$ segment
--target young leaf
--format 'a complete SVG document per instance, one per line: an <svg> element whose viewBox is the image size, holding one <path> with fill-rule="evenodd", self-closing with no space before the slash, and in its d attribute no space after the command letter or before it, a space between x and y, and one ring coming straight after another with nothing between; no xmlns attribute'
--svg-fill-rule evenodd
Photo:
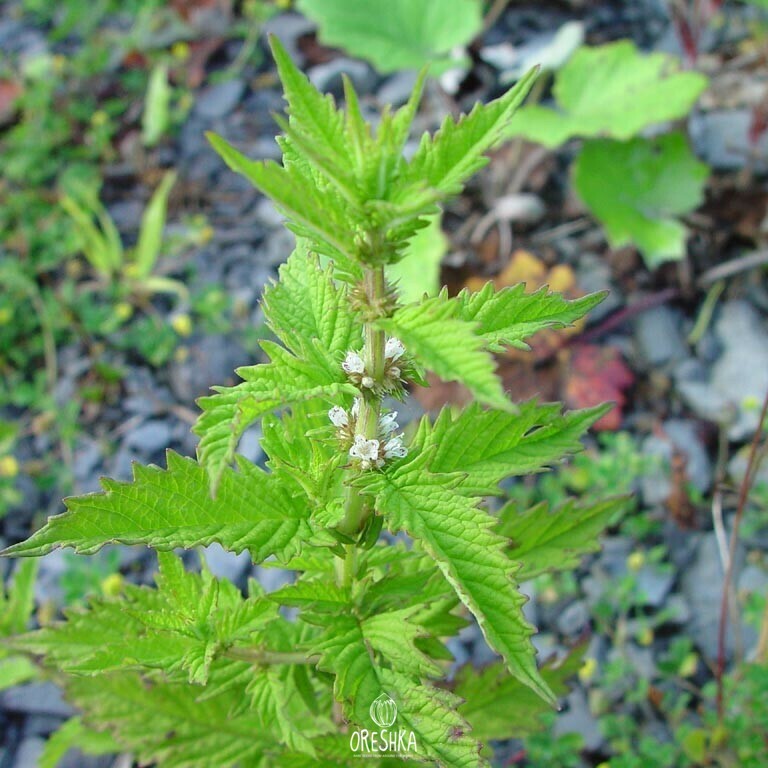
<svg viewBox="0 0 768 768"><path fill-rule="evenodd" d="M682 134L673 132L653 140L638 138L624 143L607 140L592 141L586 143L574 167L574 181L579 194L595 216L604 226L611 246L616 249L632 242L641 250L648 267L653 268L666 260L683 258L688 229L676 218L692 211L702 202L704 186L709 174L708 167L696 159Z"/></svg>
<svg viewBox="0 0 768 768"><path fill-rule="evenodd" d="M526 106L514 116L505 133L506 137L520 136L553 149L573 137L594 137L607 136L618 139L627 139L637 135L646 127L686 116L708 83L707 77L695 72L679 72L679 65L674 58L664 53L642 54L632 41L624 40L597 47L584 47L577 51L557 74L553 90L558 110L536 105Z"/></svg>
<svg viewBox="0 0 768 768"><path fill-rule="evenodd" d="M165 174L161 182L153 194L142 217L138 241L132 255L136 277L145 278L150 275L161 252L163 232L165 225L169 194L176 180L176 173L171 171Z"/></svg>
<svg viewBox="0 0 768 768"><path fill-rule="evenodd" d="M461 600L474 615L489 645L502 655L511 673L546 700L554 703L553 695L537 671L530 636L534 632L521 613L525 597L518 592L513 575L517 567L504 552L507 541L493 531L494 519L475 507L477 502L455 493L453 489L460 481L461 475L432 474L429 470L430 452L424 452L386 473L360 479L359 483L365 492L375 495L375 506L393 532L404 531L417 540L434 560Z"/></svg>
<svg viewBox="0 0 768 768"><path fill-rule="evenodd" d="M169 451L167 455L168 470L134 465L134 481L128 484L104 479L104 492L66 499L67 512L50 518L47 524L28 539L5 550L6 554L28 556L44 554L57 547L69 546L81 553L92 554L107 543L144 544L163 551L177 547L188 548L217 542L230 551L239 552L247 549L256 563L273 554L284 558L296 553L310 533L308 522L310 511L305 500L293 496L279 476L268 474L244 460L240 461L240 474L228 469L222 474L217 497L212 499L205 470L192 460Z"/></svg>
<svg viewBox="0 0 768 768"><path fill-rule="evenodd" d="M402 341L408 351L419 363L447 381L457 380L464 384L480 401L502 409L514 409L504 394L500 381L495 374L495 366L491 356L484 348L483 340L476 334L476 324L457 319L458 305L440 296L398 309L391 318L382 319L378 322L379 326Z"/></svg>
<svg viewBox="0 0 768 768"><path fill-rule="evenodd" d="M582 450L580 439L589 427L603 415L610 406L599 406L595 408L562 413L558 404L540 405L534 400L521 404L517 413L481 409L477 404L470 405L457 416L448 408L443 408L433 426L425 416L411 446L414 450L433 450L429 465L432 472L449 474L457 471L463 475L456 487L459 492L469 496L484 496L498 493L498 483L505 477L541 472L567 455Z"/></svg>
<svg viewBox="0 0 768 768"><path fill-rule="evenodd" d="M495 291L493 283L489 282L479 291L471 292L466 289L462 290L455 300L460 306L458 316L467 321L476 321L477 332L486 342L492 351L502 351L505 345L525 350L530 349L524 340L546 328L561 328L571 324L582 317L605 298L605 293L595 293L573 300L568 300L558 293L552 293L545 287L531 293L525 293L525 283Z"/></svg>
<svg viewBox="0 0 768 768"><path fill-rule="evenodd" d="M466 46L482 29L481 4L475 0L443 0L439 4L426 0L390 0L385 4L376 3L363 5L355 0L335 0L331 3L320 0L299 0L298 9L320 26L320 40L326 45L343 48L352 55L370 61L379 72L384 74L404 69L419 69L426 64L432 64L431 71L436 75L457 63L450 55L455 48Z"/></svg>
<svg viewBox="0 0 768 768"><path fill-rule="evenodd" d="M519 512L514 504L507 505L500 513L499 532L513 541L509 557L522 564L517 577L525 581L548 571L574 569L584 555L599 550L598 536L626 504L626 497L620 497L589 504L579 504L571 500L551 510L543 503Z"/></svg>
<svg viewBox="0 0 768 768"><path fill-rule="evenodd" d="M289 225L297 235L310 238L313 248L319 252L332 258L339 258L343 261L352 261L355 248L343 202L334 196L329 189L321 190L309 172L303 173L295 163L290 170L271 161L259 162L250 160L220 137L208 132L207 137L214 148L232 170L248 178L254 186L274 201L277 207L289 220Z"/></svg>
<svg viewBox="0 0 768 768"><path fill-rule="evenodd" d="M403 179L399 201L404 202L421 190L424 186L446 197L458 194L466 180L486 164L488 159L483 156L502 140L510 120L531 88L536 77L536 70L531 70L511 89L501 97L487 104L477 104L468 115L463 115L457 122L450 116L446 118L440 129L434 136L424 135Z"/></svg>

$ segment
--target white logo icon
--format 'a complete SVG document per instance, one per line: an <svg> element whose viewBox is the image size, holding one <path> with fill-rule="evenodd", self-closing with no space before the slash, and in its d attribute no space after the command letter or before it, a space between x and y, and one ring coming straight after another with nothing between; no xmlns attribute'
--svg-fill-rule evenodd
<svg viewBox="0 0 768 768"><path fill-rule="evenodd" d="M391 726L394 722L397 716L397 705L387 693L383 693L373 701L370 706L369 712L372 719L379 727L386 728Z"/></svg>

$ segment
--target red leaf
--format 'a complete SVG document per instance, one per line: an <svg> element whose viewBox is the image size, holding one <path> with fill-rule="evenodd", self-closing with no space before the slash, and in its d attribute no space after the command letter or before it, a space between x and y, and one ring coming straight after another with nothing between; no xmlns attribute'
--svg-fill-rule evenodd
<svg viewBox="0 0 768 768"><path fill-rule="evenodd" d="M625 391L634 383L634 376L621 357L620 351L613 347L601 347L594 345L580 345L575 348L571 357L568 377L565 389L565 394L568 405L573 408L591 407L607 401L615 402L615 407L594 425L594 429L611 431L619 428L622 420L622 410L626 402Z"/></svg>

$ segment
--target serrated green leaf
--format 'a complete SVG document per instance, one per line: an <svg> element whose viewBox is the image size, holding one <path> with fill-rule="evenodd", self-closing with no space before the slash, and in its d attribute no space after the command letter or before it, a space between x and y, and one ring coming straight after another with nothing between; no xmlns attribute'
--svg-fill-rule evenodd
<svg viewBox="0 0 768 768"><path fill-rule="evenodd" d="M440 296L400 308L391 317L377 321L380 327L401 340L409 353L421 365L431 370L446 381L460 381L482 402L504 409L514 409L505 395L500 382L495 373L495 364L489 353L485 350L483 341L476 333L476 324L457 319L458 305Z"/></svg>
<svg viewBox="0 0 768 768"><path fill-rule="evenodd" d="M276 36L270 36L270 45L288 106L290 128L294 131L323 158L330 162L341 174L351 163L352 158L346 140L344 125L345 121L343 112L337 110L332 96L321 94L309 81L293 62Z"/></svg>
<svg viewBox="0 0 768 768"><path fill-rule="evenodd" d="M326 359L334 368L338 368L338 362L334 356L340 356L349 349L359 346L360 328L350 308L346 289L334 282L332 264L322 268L317 257L309 253L306 244L302 242L279 270L279 281L265 289L262 301L262 307L271 329L286 346L299 356L309 346L317 343Z"/></svg>
<svg viewBox="0 0 768 768"><path fill-rule="evenodd" d="M273 765L272 756L278 749L278 744L262 728L258 717L250 712L232 713L233 706L244 692L235 687L225 695L203 701L197 699L198 689L194 686L144 679L132 671L103 675L98 678L69 677L65 685L66 691L73 702L84 711L84 722L109 731L123 750L133 753L140 762L161 764L164 768L264 768Z"/></svg>
<svg viewBox="0 0 768 768"><path fill-rule="evenodd" d="M523 349L530 348L524 341L545 328L561 328L569 325L581 318L605 298L605 292L595 293L570 301L558 293L552 293L545 287L530 293L525 292L525 284L519 284L496 291L492 282L488 282L481 290L474 292L463 289L455 300L460 305L459 318L477 323L477 332L493 351L502 351L505 345Z"/></svg>
<svg viewBox="0 0 768 768"><path fill-rule="evenodd" d="M666 53L641 53L632 41L624 40L596 47L584 47L577 51L558 72L553 89L557 109L534 105L523 107L513 118L506 131L506 137L520 136L554 149L572 137L594 137L607 136L618 139L627 139L638 134L648 126L685 117L708 84L707 77L695 72L680 72L678 62Z"/></svg>
<svg viewBox="0 0 768 768"><path fill-rule="evenodd" d="M496 662L479 670L467 664L460 668L455 677L453 691L464 700L458 707L459 713L468 720L476 737L486 743L492 740L520 739L543 729L544 723L540 717L552 711L541 699L509 674L502 664ZM564 696L568 691L566 681L577 673L582 663L586 646L574 650L558 664L545 664L541 670L541 675L557 696Z"/></svg>
<svg viewBox="0 0 768 768"><path fill-rule="evenodd" d="M432 64L431 73L438 74L457 63L450 54L457 47L465 46L480 32L482 25L481 3L476 0L443 0L439 4L426 0L390 0L385 4L361 4L355 0L335 0L331 3L320 0L299 0L298 9L318 24L321 41L327 45L343 48L353 55L370 61L378 71L384 74L404 69L419 69L428 64Z"/></svg>
<svg viewBox="0 0 768 768"><path fill-rule="evenodd" d="M520 579L527 580L548 571L573 569L578 565L583 555L599 550L598 536L627 502L624 496L590 504L577 504L573 499L551 511L546 504L539 504L528 510L518 511L512 503L500 512L499 532L511 540L510 558L522 564L518 575Z"/></svg>
<svg viewBox="0 0 768 768"><path fill-rule="evenodd" d="M409 165L404 181L404 189L401 200L408 199L405 191L414 192L408 186L409 182L418 188L425 186L446 196L458 194L465 181L487 163L486 153L497 145L503 138L512 117L529 91L536 77L536 70L531 70L511 89L501 97L487 104L477 103L469 114L461 116L457 122L452 116L446 117L440 129L434 136L424 135Z"/></svg>
<svg viewBox="0 0 768 768"><path fill-rule="evenodd" d="M266 597L243 599L236 587L228 582L215 579L206 571L202 575L186 572L179 558L171 553L159 553L160 572L156 578L158 589L127 585L120 599L94 599L88 608L69 611L66 622L52 624L34 632L18 636L9 641L10 647L30 653L45 654L47 661L70 673L97 676L107 672L131 669L157 669L193 684L206 684L213 662L232 647L257 645L256 634L278 618L276 605Z"/></svg>
<svg viewBox="0 0 768 768"><path fill-rule="evenodd" d="M425 416L412 443L412 450L433 450L429 471L440 473L461 473L462 477L456 487L460 493L470 496L497 495L499 482L506 477L536 473L544 470L567 455L582 450L580 439L589 427L609 409L610 405L562 413L559 404L540 405L534 400L519 405L519 413L483 409L473 403L456 416L449 407L443 408L433 426Z"/></svg>
<svg viewBox="0 0 768 768"><path fill-rule="evenodd" d="M311 175L303 174L295 163L290 169L282 167L271 161L259 162L251 160L237 150L219 136L208 132L207 137L214 148L232 170L243 175L251 181L256 188L272 199L277 207L289 220L289 225L298 235L309 237L315 250L332 258L339 257L343 260L353 260L354 247L347 217L343 204L340 200L335 202L329 190L320 190Z"/></svg>
<svg viewBox="0 0 768 768"><path fill-rule="evenodd" d="M702 202L704 186L709 174L709 168L694 157L683 134L671 133L652 140L638 138L624 143L607 140L591 141L586 143L574 167L574 181L579 194L594 215L604 225L611 247L618 248L631 243L640 249L648 266L654 268L664 261L682 258L686 251L687 228L676 218L692 211Z"/></svg>
<svg viewBox="0 0 768 768"><path fill-rule="evenodd" d="M514 574L516 568L504 551L507 542L493 530L494 518L476 508L477 501L457 494L452 488L460 481L461 475L432 474L429 470L430 452L423 452L386 473L361 479L360 484L367 493L375 494L375 506L393 532L403 530L419 542L434 560L461 600L474 615L489 645L501 654L512 674L548 701L553 702L553 695L536 670L535 655L530 639L533 629L524 618L521 608L526 598L518 592Z"/></svg>
<svg viewBox="0 0 768 768"><path fill-rule="evenodd" d="M358 391L347 380L341 366L344 351L360 346L361 338L349 307L346 290L334 284L330 267L323 270L302 243L281 269L279 282L266 290L264 299L265 313L274 332L296 355L270 342L261 345L271 358L271 363L241 368L237 372L245 381L232 388L215 387L217 394L198 400L203 411L193 429L202 438L197 450L200 461L207 467L215 488L221 473L232 460L240 437L253 422L276 409L317 399L326 399L331 405L342 404Z"/></svg>
<svg viewBox="0 0 768 768"><path fill-rule="evenodd" d="M240 473L228 469L222 474L217 497L212 499L205 469L192 460L169 451L167 455L168 470L134 465L134 482L102 481L105 492L66 499L67 512L50 518L47 524L27 540L5 550L6 554L29 556L42 555L57 547L69 546L81 553L92 554L108 543L145 544L160 550L182 547L186 548L218 542L226 549L235 552L248 550L254 561L258 562L273 554L285 558L297 553L302 543L310 534L308 519L310 512L306 500L293 496L278 476L266 473L244 460L240 462Z"/></svg>

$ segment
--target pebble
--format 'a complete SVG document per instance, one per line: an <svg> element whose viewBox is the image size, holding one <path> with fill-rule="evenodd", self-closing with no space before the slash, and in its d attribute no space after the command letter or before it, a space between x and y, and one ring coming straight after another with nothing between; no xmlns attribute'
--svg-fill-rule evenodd
<svg viewBox="0 0 768 768"><path fill-rule="evenodd" d="M151 456L168 448L171 441L171 428L167 421L149 420L127 434L124 442L127 447L147 456Z"/></svg>
<svg viewBox="0 0 768 768"><path fill-rule="evenodd" d="M588 604L583 600L576 600L567 606L560 614L557 620L557 627L559 632L566 637L570 637L578 634L590 623L590 614Z"/></svg>
<svg viewBox="0 0 768 768"><path fill-rule="evenodd" d="M232 111L239 103L245 91L246 85L244 81L238 78L233 78L202 89L197 96L194 109L197 115L210 120L224 117Z"/></svg>
<svg viewBox="0 0 768 768"><path fill-rule="evenodd" d="M705 112L692 111L689 121L689 131L697 155L716 170L726 171L743 168L752 156L759 169L764 170L767 166L765 158L768 157L768 136L764 133L755 147L750 140L750 128L753 117L750 109L743 108Z"/></svg>
<svg viewBox="0 0 768 768"><path fill-rule="evenodd" d="M580 734L584 741L584 748L590 752L599 750L605 741L598 722L591 712L584 692L577 688L570 693L567 698L567 710L560 713L555 722L553 729L553 736L558 737L572 733Z"/></svg>
<svg viewBox="0 0 768 768"><path fill-rule="evenodd" d="M598 322L623 306L624 300L620 292L611 282L611 267L606 261L595 253L586 252L579 255L576 276L578 286L586 293L590 293L602 291L609 291L604 300L591 310L588 316L588 321L593 324Z"/></svg>
<svg viewBox="0 0 768 768"><path fill-rule="evenodd" d="M675 449L684 455L686 459L686 472L689 480L700 492L705 492L709 489L712 479L712 465L707 451L702 441L696 424L691 421L676 419L671 419L664 422L663 431L670 439Z"/></svg>
<svg viewBox="0 0 768 768"><path fill-rule="evenodd" d="M10 688L0 693L0 708L13 712L29 714L56 716L63 719L70 717L75 714L75 709L63 699L60 689L51 682L36 682Z"/></svg>
<svg viewBox="0 0 768 768"><path fill-rule="evenodd" d="M397 107L407 102L411 95L416 81L417 73L413 70L404 70L393 75L386 80L379 89L377 95L378 102L382 105L389 105Z"/></svg>
<svg viewBox="0 0 768 768"><path fill-rule="evenodd" d="M654 369L672 362L678 362L688 356L688 350L681 331L682 319L680 313L666 306L656 306L640 314L635 321L635 338L639 354L648 369Z"/></svg>
<svg viewBox="0 0 768 768"><path fill-rule="evenodd" d="M638 590L643 596L645 605L655 608L659 608L663 606L666 598L672 588L675 578L673 568L662 568L653 564L647 564L636 573L636 585Z"/></svg>
<svg viewBox="0 0 768 768"><path fill-rule="evenodd" d="M250 566L251 562L249 553L245 551L236 554L226 550L219 543L213 543L203 549L206 562L213 575L219 578L228 580L233 583L238 584L244 581L244 577Z"/></svg>
<svg viewBox="0 0 768 768"><path fill-rule="evenodd" d="M691 617L687 625L688 632L709 661L716 659L718 651L717 642L721 598L723 585L723 575L717 541L713 532L698 535L698 544L695 558L689 567L683 572L681 580L681 590L691 609ZM732 652L733 636L729 628L726 645L727 653Z"/></svg>
<svg viewBox="0 0 768 768"><path fill-rule="evenodd" d="M368 93L373 89L377 78L370 66L364 62L344 57L337 57L328 62L314 66L307 73L312 84L321 92L331 93L339 98L343 93L343 82L342 75L345 74L351 81L358 93Z"/></svg>
<svg viewBox="0 0 768 768"><path fill-rule="evenodd" d="M25 738L20 744L15 755L13 764L13 768L38 768L46 742L42 738L35 736Z"/></svg>

